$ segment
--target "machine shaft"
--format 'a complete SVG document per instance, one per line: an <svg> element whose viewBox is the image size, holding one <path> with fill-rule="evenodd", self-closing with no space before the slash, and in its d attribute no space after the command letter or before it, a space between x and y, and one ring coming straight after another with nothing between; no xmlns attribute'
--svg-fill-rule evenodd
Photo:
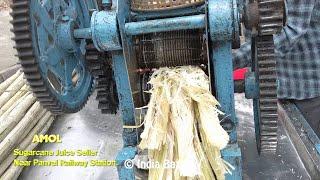
<svg viewBox="0 0 320 180"><path fill-rule="evenodd" d="M205 26L205 16L206 15L202 14L200 15L186 16L182 17L170 18L156 20L152 20L137 22L126 23L125 26L125 33L128 35L135 35L151 33L158 32L165 32L178 30L197 29L204 28Z"/></svg>

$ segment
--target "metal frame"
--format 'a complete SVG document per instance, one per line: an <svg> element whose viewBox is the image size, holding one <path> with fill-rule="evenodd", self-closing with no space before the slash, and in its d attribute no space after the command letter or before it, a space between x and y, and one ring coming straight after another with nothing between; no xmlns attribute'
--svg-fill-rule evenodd
<svg viewBox="0 0 320 180"><path fill-rule="evenodd" d="M206 50L208 59L208 65L211 87L221 105L221 109L235 125L230 134L230 143L222 152L223 158L235 167L231 174L226 175L226 179L242 179L241 152L238 146L236 127L238 123L235 115L232 52L232 47L239 47L239 29L240 19L238 6L240 0L199 0L202 4L196 3L174 4L188 1L172 1L170 6L163 7L154 4L155 8L139 12L130 7L134 0L100 0L101 7L97 6L97 0L82 1L72 0L64 1L60 0L55 3L48 4L49 1L42 4L35 0L25 1L16 3L14 17L22 14L31 16L31 39L25 35L21 35L20 31L27 32L29 25L23 26L15 25L16 40L26 40L34 43L30 48L27 42L28 53L20 49L20 59L28 59L20 62L27 67L28 63L35 64L30 57L37 56L37 64L29 70L35 73L25 72L31 86L33 82L35 93L39 96L48 96L37 92L48 91L38 87L41 85L50 83L53 88L52 82L43 82L41 78L50 79L50 73L58 78L57 83L60 78L64 80L64 91L50 99L46 97L42 99L49 108L57 105L57 109L51 108L52 112L60 112L64 105L70 105L62 112L76 112L91 93L93 77L85 68L85 53L86 39L91 39L96 49L100 51L107 51L112 54L112 61L119 100L119 107L122 117L123 125L127 127L136 125L135 107L140 107L143 103L140 97L138 65L135 52L133 36L143 34L185 30L204 29L203 39L207 44ZM137 146L139 139L138 128L123 128L123 135L124 147L117 156L119 179L134 179L134 169L125 169L124 164L126 160L134 158L137 151ZM258 84L256 77L249 74L246 86L248 90L247 97L254 98L256 135L258 140L260 136L259 129ZM320 149L319 139L314 138L312 133L307 134L314 146L314 150L319 153ZM27 11L21 11L17 7L29 5L31 14ZM74 84L72 80L74 72L80 74L78 81ZM306 123L302 118L301 123L309 131ZM148 4L151 0L141 1ZM52 71L46 71L49 66ZM161 1L164 5L168 1ZM52 9L52 13L46 10ZM277 104L275 100L271 104ZM102 7L103 11L98 11ZM39 75L38 68L41 70Z"/></svg>
<svg viewBox="0 0 320 180"><path fill-rule="evenodd" d="M320 144L320 140L301 113L294 103L287 101L282 101L278 103L279 108L278 113L279 111L279 119L285 127L288 132L288 134L296 149L304 165L312 179L318 179L320 176L320 150L319 148Z"/></svg>
<svg viewBox="0 0 320 180"><path fill-rule="evenodd" d="M77 30L74 35L78 38L91 38L95 42L96 48L102 51L110 51L112 54L112 60L119 100L119 107L122 117L123 124L127 126L132 126L136 125L135 114L135 107L139 107L141 104L138 92L138 88L137 84L139 76L137 72L137 63L135 54L133 47L133 35L191 29L206 29L204 37L208 43L208 59L211 84L215 91L216 96L221 105L221 109L227 114L234 124L238 123L235 115L234 96L234 86L232 76L233 69L232 64L232 44L239 34L238 29L239 19L238 11L236 7L236 0L207 0L207 6L197 6L193 7L189 14L190 7L183 9L177 9L169 15L165 16L162 12L148 12L144 17L143 13L133 13L130 9L130 0L118 0L116 5L105 13L94 13L93 19L95 22L91 24L91 28L87 29ZM138 136L139 134L137 129L123 128L123 137L124 147L119 153L117 157L118 169L120 179L134 179L134 170L125 168L124 163L129 159L133 159L137 152ZM226 175L226 179L242 179L241 151L237 143L237 135L235 126L230 133L230 143L222 152L223 158L235 167L231 174ZM115 44L115 49L110 48L106 43L111 39L121 37L121 43L109 42L109 44ZM117 25L113 23L107 23L115 17L117 18ZM108 31L113 35L106 35L100 32L107 32L109 28L114 28ZM94 33L98 24L99 33ZM118 28L118 34L114 30L115 26ZM111 16L106 19L105 14ZM147 20L149 16L153 19Z"/></svg>

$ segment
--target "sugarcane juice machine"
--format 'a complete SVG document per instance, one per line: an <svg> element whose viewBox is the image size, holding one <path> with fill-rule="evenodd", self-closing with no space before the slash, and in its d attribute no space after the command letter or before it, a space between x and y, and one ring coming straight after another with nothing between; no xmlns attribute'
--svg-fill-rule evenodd
<svg viewBox="0 0 320 180"><path fill-rule="evenodd" d="M34 94L44 107L56 114L77 112L83 107L95 88L97 92L97 98L102 113L116 113L119 109L124 126L123 133L124 148L118 153L117 159L119 179L135 179L135 170L124 166L125 160L134 158L137 153L137 146L141 129L136 127L138 114L136 108L147 105L150 96L145 91L151 88L147 83L152 72L159 67L171 67L189 65L201 66L210 77L212 92L221 104L221 110L226 113L229 124L226 128L230 135L230 143L222 152L223 158L235 167L231 174L226 174L226 179L242 179L241 158L241 152L237 142L237 135L236 131L237 119L235 113L232 50L240 47L241 22L252 31L252 69L246 76L246 97L254 99L254 109L257 145L259 152L274 152L277 144L277 110L275 64L274 51L272 35L280 30L282 26L283 4L282 0L260 0L245 2L234 0L122 0L116 1L106 0L13 0L12 9L14 39L19 59L27 80Z"/></svg>

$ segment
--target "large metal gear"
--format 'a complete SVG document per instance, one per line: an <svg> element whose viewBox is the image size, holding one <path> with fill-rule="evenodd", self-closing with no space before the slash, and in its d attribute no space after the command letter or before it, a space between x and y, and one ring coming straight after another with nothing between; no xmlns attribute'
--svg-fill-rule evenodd
<svg viewBox="0 0 320 180"><path fill-rule="evenodd" d="M95 78L95 81L97 92L96 100L99 102L98 107L103 114L116 114L119 104L117 93L116 85L112 68L110 55L104 52L99 52L90 41L86 47L87 52L86 55L86 62L89 69Z"/></svg>
<svg viewBox="0 0 320 180"><path fill-rule="evenodd" d="M283 26L284 4L284 0L258 0L259 18L258 31L258 35L256 39L257 63L257 72L259 84L259 126L260 136L258 144L258 149L260 153L275 153L277 148L277 131L278 127L277 98L277 88L276 61L275 48L273 38L273 34L279 33Z"/></svg>
<svg viewBox="0 0 320 180"><path fill-rule="evenodd" d="M255 74L255 75L259 89L259 96L253 100L254 106L256 129L256 136L257 148L259 153L275 153L277 146L277 129L278 125L277 102L277 87L276 64L275 48L273 38L273 34L279 33L283 27L284 11L284 4L283 0L252 0L246 5L244 19L246 28L252 30L252 70Z"/></svg>
<svg viewBox="0 0 320 180"><path fill-rule="evenodd" d="M89 11L87 7L89 1L53 0L42 1L36 0L13 0L12 9L12 17L13 31L15 36L13 39L16 43L16 48L18 52L18 56L26 78L34 94L43 106L55 114L77 112L84 106L92 90L93 78L87 70L84 64L84 56L81 47L84 41L75 41L72 37L72 32L73 28L78 28L89 27L90 23ZM67 36L60 36L62 31Z"/></svg>
<svg viewBox="0 0 320 180"><path fill-rule="evenodd" d="M277 146L277 131L278 125L277 102L277 87L276 64L276 59L274 51L273 35L269 36L260 36L256 38L256 44L257 58L256 71L258 76L259 92L259 99L255 103L255 107L260 110L258 114L259 122L259 130L260 137L257 138L257 146L260 153L275 153Z"/></svg>

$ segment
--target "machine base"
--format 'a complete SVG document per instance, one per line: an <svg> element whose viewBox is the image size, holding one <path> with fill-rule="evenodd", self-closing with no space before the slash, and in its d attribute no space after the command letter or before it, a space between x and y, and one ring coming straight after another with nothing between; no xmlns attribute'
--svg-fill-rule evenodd
<svg viewBox="0 0 320 180"><path fill-rule="evenodd" d="M118 174L119 179L122 180L133 180L135 179L134 168L133 169L134 164L129 161L133 159L137 153L137 148L135 147L124 147L118 154L116 158ZM128 166L132 168L127 168Z"/></svg>
<svg viewBox="0 0 320 180"><path fill-rule="evenodd" d="M294 104L287 101L282 101L279 105L279 119L285 127L291 140L295 147L303 163L311 178L312 179L318 179L320 176L320 140L309 125L298 109Z"/></svg>
<svg viewBox="0 0 320 180"><path fill-rule="evenodd" d="M136 172L133 161L130 161L130 160L135 159L134 158L137 153L137 148L133 147L124 147L118 154L116 159L117 165L118 175L120 180L132 180L139 179L141 178L137 178L137 174L142 174L142 173ZM232 174L227 174L226 176L226 180L241 180L242 178L242 166L241 155L241 151L237 144L231 144L221 151L223 159L229 163L234 167L234 170L232 170ZM129 165L132 168L128 168ZM144 172L143 175L147 175ZM128 159L130 162L128 163ZM147 176L145 177L147 180Z"/></svg>
<svg viewBox="0 0 320 180"><path fill-rule="evenodd" d="M232 170L232 174L226 174L226 180L241 180L242 178L242 164L241 151L237 144L231 144L221 151L223 159L227 161L229 163L234 167L234 170Z"/></svg>

